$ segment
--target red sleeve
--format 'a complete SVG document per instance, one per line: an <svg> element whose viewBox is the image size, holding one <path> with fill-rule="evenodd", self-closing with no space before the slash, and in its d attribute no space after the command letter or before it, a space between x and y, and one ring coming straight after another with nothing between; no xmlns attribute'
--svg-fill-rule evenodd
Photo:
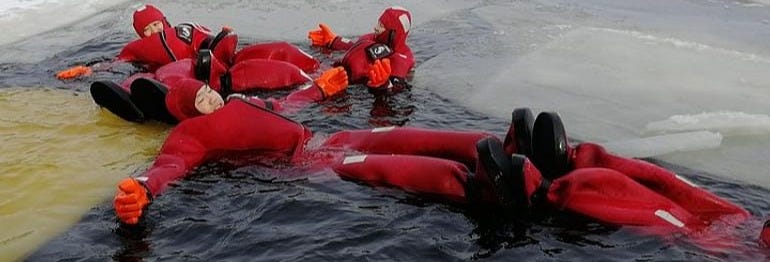
<svg viewBox="0 0 770 262"><path fill-rule="evenodd" d="M163 146L159 155L151 167L143 176L147 177L145 184L152 195L155 196L164 191L168 183L179 179L187 175L188 172L199 165L204 161L207 152L207 148L201 144L195 133L191 133L182 125L187 124L186 121L172 131Z"/></svg>
<svg viewBox="0 0 770 262"><path fill-rule="evenodd" d="M401 78L405 80L407 78L415 63L414 57L411 50L408 47L403 50L399 50L395 52L389 57L391 64L391 76Z"/></svg>
<svg viewBox="0 0 770 262"><path fill-rule="evenodd" d="M360 37L359 38L358 40L354 41L350 40L350 39L338 36L330 43L329 42L328 48L335 51L341 51L348 50L354 46L355 44L360 42L363 40L368 40L373 41L374 39L374 35L375 34L371 33L370 34L366 34Z"/></svg>
<svg viewBox="0 0 770 262"><path fill-rule="evenodd" d="M160 38L160 34L153 34L152 36L132 41L122 49L117 58L119 60L144 64L150 68L150 72L172 61L168 54L162 45L162 41Z"/></svg>
<svg viewBox="0 0 770 262"><path fill-rule="evenodd" d="M310 131L300 124L274 113L240 100L230 101L226 106L214 113L185 120L172 130L161 149L160 155L152 166L144 175L148 179L144 182L153 196L162 192L171 181L177 180L185 176L193 169L205 161L217 158L225 154L232 154L248 152L248 158L244 158L244 164L269 164L294 161L302 152L302 148L310 137Z"/></svg>
<svg viewBox="0 0 770 262"><path fill-rule="evenodd" d="M253 59L261 59L282 61L290 63L296 66L305 72L313 72L320 67L319 61L314 58L310 55L294 45L284 41L253 44L238 51L233 59L233 63L237 64L242 61Z"/></svg>
<svg viewBox="0 0 770 262"><path fill-rule="evenodd" d="M295 65L284 61L260 59L252 59L241 61L229 69L231 79L232 91L237 92L241 92L259 90L267 90L288 88L297 85L306 83L312 80L311 78Z"/></svg>

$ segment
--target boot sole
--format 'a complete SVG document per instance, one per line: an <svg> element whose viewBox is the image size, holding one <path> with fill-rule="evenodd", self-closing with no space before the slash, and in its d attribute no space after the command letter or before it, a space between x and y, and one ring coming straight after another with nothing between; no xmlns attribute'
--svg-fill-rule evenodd
<svg viewBox="0 0 770 262"><path fill-rule="evenodd" d="M104 108L123 119L128 121L140 123L145 122L145 117L141 110L134 104L130 98L130 94L125 91L122 87L115 83L110 81L97 81L92 83L89 90L92 97L96 104Z"/></svg>
<svg viewBox="0 0 770 262"><path fill-rule="evenodd" d="M497 139L491 138L485 138L476 143L476 147L480 163L489 178L494 185L499 202L508 210L518 211L526 208L527 202L524 185L524 178L523 167L525 157L520 155L507 156L501 144Z"/></svg>
<svg viewBox="0 0 770 262"><path fill-rule="evenodd" d="M565 129L561 119L557 113L553 112L543 112L538 115L533 128L532 149L533 150L531 160L540 171L545 178L552 180L556 179L564 175L570 170L571 166L568 155L569 147Z"/></svg>
<svg viewBox="0 0 770 262"><path fill-rule="evenodd" d="M168 90L166 86L161 83L154 80L144 78L140 78L131 83L131 97L135 105L144 113L146 117L162 122L170 124L174 124L178 123L177 119L171 115L166 106L165 100Z"/></svg>

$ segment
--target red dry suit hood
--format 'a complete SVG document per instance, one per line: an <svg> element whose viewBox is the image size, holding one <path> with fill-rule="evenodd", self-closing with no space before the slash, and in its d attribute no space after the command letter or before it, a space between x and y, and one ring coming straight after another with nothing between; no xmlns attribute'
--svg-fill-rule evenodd
<svg viewBox="0 0 770 262"><path fill-rule="evenodd" d="M141 38L145 37L143 33L145 27L155 21L159 20L163 22L165 28L170 28L171 26L167 20L165 16L159 9L152 5L147 5L139 7L133 14L133 26L136 32Z"/></svg>
<svg viewBox="0 0 770 262"><path fill-rule="evenodd" d="M383 12L378 21L385 29L383 32L375 36L376 41L387 45L394 49L399 49L403 46L406 46L406 40L411 27L412 19L409 11L402 7L395 6L388 8Z"/></svg>
<svg viewBox="0 0 770 262"><path fill-rule="evenodd" d="M169 89L165 100L167 108L172 115L180 122L186 119L201 115L202 115L195 107L195 101L197 93L204 84L203 82L193 79L189 79L185 78L168 85Z"/></svg>

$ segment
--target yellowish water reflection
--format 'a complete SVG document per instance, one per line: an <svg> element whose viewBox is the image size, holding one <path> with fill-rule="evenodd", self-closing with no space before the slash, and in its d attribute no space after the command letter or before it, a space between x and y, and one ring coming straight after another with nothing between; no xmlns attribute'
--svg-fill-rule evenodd
<svg viewBox="0 0 770 262"><path fill-rule="evenodd" d="M13 261L21 258L51 238L66 230L91 208L110 199L114 191L114 186L120 179L145 168L153 159L169 128L161 124L137 124L124 121L95 105L87 93L43 88L12 88L0 90L0 229L0 261Z"/></svg>

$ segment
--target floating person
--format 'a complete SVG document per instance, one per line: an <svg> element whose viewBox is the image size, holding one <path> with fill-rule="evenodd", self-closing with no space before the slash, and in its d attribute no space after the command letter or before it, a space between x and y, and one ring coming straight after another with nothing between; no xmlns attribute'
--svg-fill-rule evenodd
<svg viewBox="0 0 770 262"><path fill-rule="evenodd" d="M91 96L97 104L107 109L114 114L126 120L134 122L142 122L152 119L167 123L173 124L178 121L164 112L163 101L166 91L166 86L182 78L201 79L196 74L196 64L192 59L183 59L163 66L157 69L155 73L142 73L133 75L119 84L109 81L97 81L92 84L90 90ZM313 82L311 78L295 65L284 61L260 59L256 58L241 61L228 69L221 69L221 76L216 79L221 81L203 81L215 90L225 96L233 92L244 92L260 90L270 90L286 88L309 84ZM147 81L148 78L157 81Z"/></svg>
<svg viewBox="0 0 770 262"><path fill-rule="evenodd" d="M244 100L232 100L224 106L210 111L198 107L185 109L193 117L184 121L172 131L151 168L139 177L124 179L119 185L114 201L116 214L124 224L135 224L139 222L146 207L164 190L168 183L181 178L203 162L217 159L222 154L231 155L240 152L249 156L250 161L267 165L271 163L303 164L312 167L333 169L340 176L378 186L394 186L408 191L461 203L490 203L498 205L515 214L534 212L533 207L546 207L581 214L607 224L640 227L646 232L658 234L685 233L697 243L709 247L722 245L709 239L730 240L716 231L706 230L721 220L733 225L749 218L747 211L709 192L685 182L667 170L640 160L622 158L608 153L595 144L585 143L573 149L569 147L558 114L540 113L532 128L532 140L525 137L506 138L510 145L485 132L467 132L394 127L339 132L331 135L319 148L309 150L304 147L312 133L300 124ZM530 129L526 117L513 122L508 134L524 136L529 132L516 132L515 129ZM507 153L506 149L517 151L531 147L534 162L543 167L543 173L523 155ZM177 96L177 101L192 105L193 95ZM260 132L248 132L258 126ZM519 142L534 141L528 146ZM704 232L717 234L703 237ZM201 92L194 84L191 89ZM768 233L763 231L763 242Z"/></svg>
<svg viewBox="0 0 770 262"><path fill-rule="evenodd" d="M312 45L335 51L340 50L345 51L343 58L334 65L344 66L348 72L351 84L365 84L373 90L398 90L408 87L407 79L415 64L414 56L410 48L407 44L407 39L411 28L412 20L410 12L402 7L393 6L384 10L374 28L374 32L359 37L355 42L337 35L333 32L329 26L323 23L319 24L319 29L310 31L308 35Z"/></svg>
<svg viewBox="0 0 770 262"><path fill-rule="evenodd" d="M294 45L282 41L267 43L252 44L237 51L238 39L237 35L230 27L223 27L219 33L215 34L206 27L193 23L183 23L172 27L161 10L152 5L147 4L136 9L133 14L133 28L140 38L132 41L125 46L114 61L103 63L98 63L90 67L78 66L59 72L56 76L61 79L70 79L89 73L95 69L103 70L112 67L114 63L127 62L142 65L150 72L168 63L187 58L196 58L198 53L204 49L211 50L216 61L227 67L231 66L241 61L256 58L285 61L296 65L304 71L309 73L318 69L320 64L317 60Z"/></svg>
<svg viewBox="0 0 770 262"><path fill-rule="evenodd" d="M186 176L190 171L206 161L216 160L223 154L230 155L242 153L255 163L269 164L274 163L301 164L310 168L332 168L344 177L374 184L388 185L463 202L468 202L464 199L495 201L491 182L481 173L474 175L477 161L475 142L494 135L484 132L433 130L414 128L385 128L361 131L344 131L334 134L318 149L305 149L306 144L312 135L309 129L298 123L267 109L264 103L253 99L235 99L231 97L226 104L200 81L185 79L169 90L167 100L169 111L182 121L171 132L160 150L160 154L150 168L139 177L127 178L120 182L114 201L116 214L124 224L135 224L139 222L146 206L165 189L168 183ZM368 156L348 158L347 154L353 152L368 152ZM331 78L333 82L347 84L347 79ZM285 101L308 101L289 98Z"/></svg>
<svg viewBox="0 0 770 262"><path fill-rule="evenodd" d="M609 153L599 145L592 143L582 143L574 147L569 144L564 127L558 114L549 112L539 114L533 126L530 158L517 154L507 156L503 145L495 145L494 141L489 141L483 149L488 149L490 155L497 155L502 157L487 158L485 166L492 180L503 182L496 184L500 201L507 209L525 212L544 207L580 214L610 225L634 226L646 233L669 236L675 233L684 234L700 246L716 248L731 245L740 245L738 237L711 227L715 225L734 227L750 217L748 211L731 202L701 188L670 171L642 160L625 158ZM766 230L762 232L763 241L767 241Z"/></svg>

